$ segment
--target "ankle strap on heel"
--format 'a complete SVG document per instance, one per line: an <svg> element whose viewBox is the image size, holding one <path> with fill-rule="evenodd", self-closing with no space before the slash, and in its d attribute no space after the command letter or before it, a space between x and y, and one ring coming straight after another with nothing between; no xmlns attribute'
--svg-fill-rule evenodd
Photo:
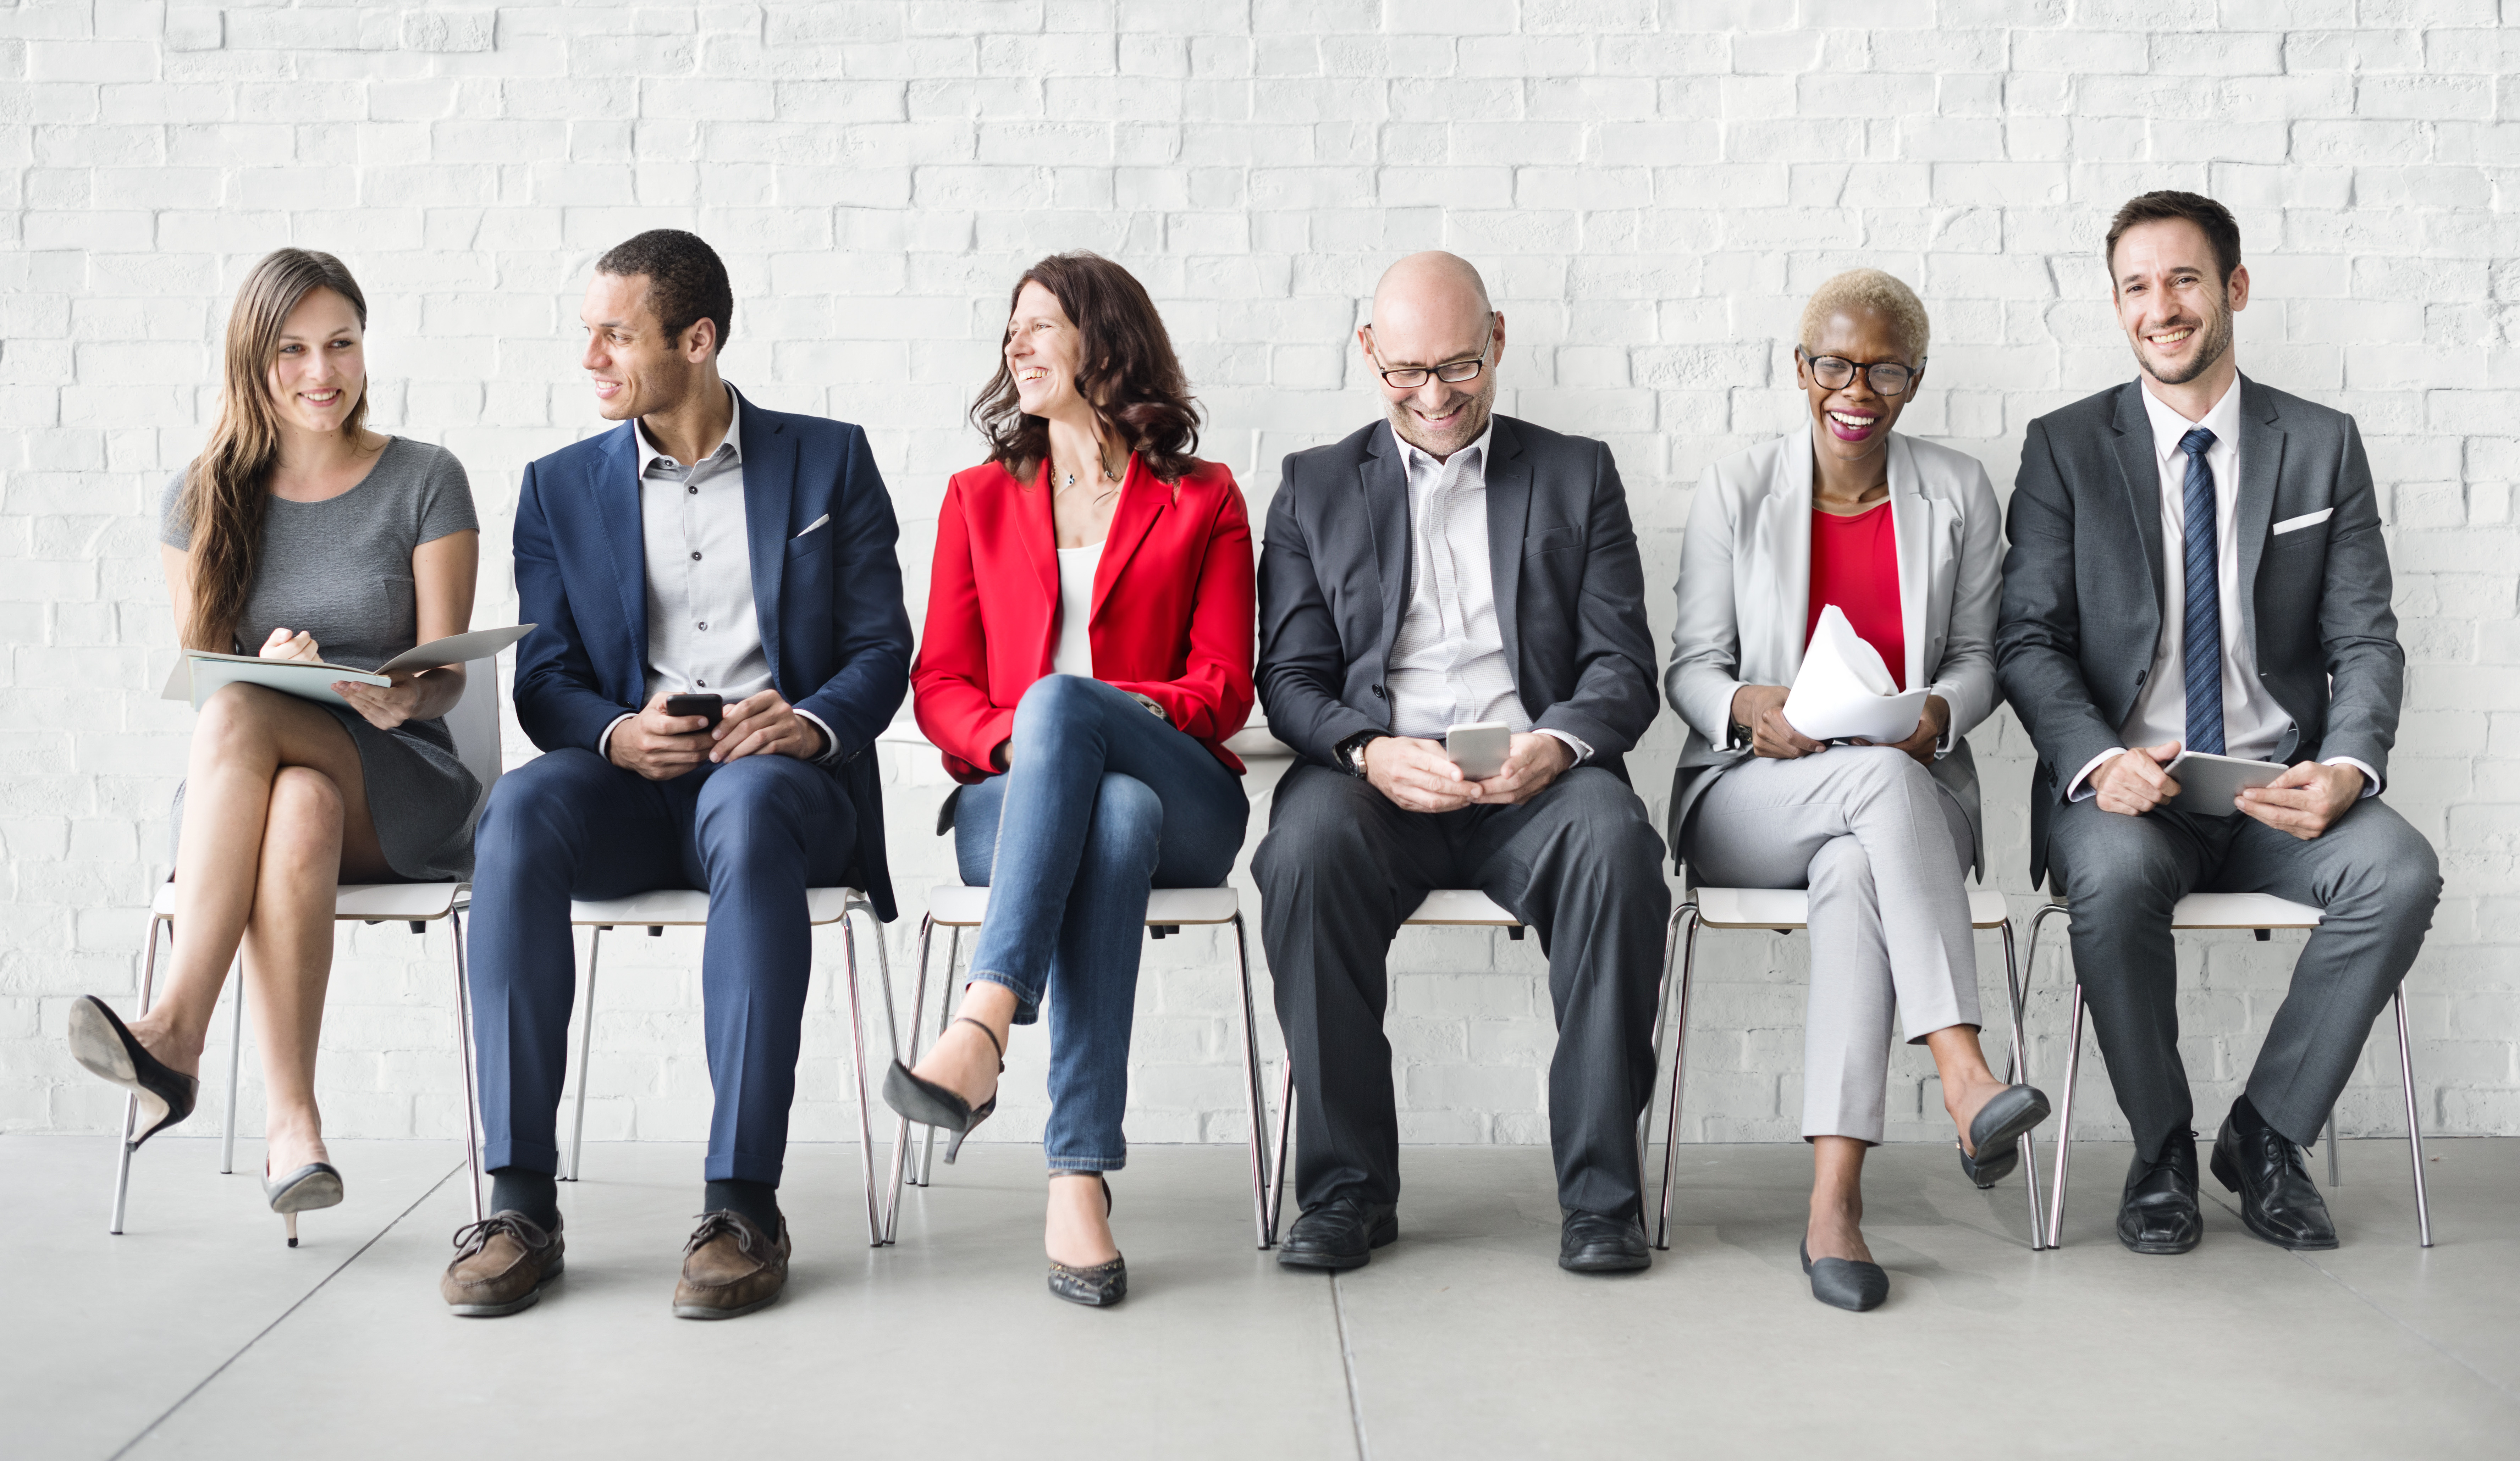
<svg viewBox="0 0 2520 1461"><path fill-rule="evenodd" d="M1000 1072L1004 1071L1004 1059L1005 1047L992 1029L983 1022L970 1017L958 1016L952 1023L969 1025L980 1030L997 1052Z"/></svg>

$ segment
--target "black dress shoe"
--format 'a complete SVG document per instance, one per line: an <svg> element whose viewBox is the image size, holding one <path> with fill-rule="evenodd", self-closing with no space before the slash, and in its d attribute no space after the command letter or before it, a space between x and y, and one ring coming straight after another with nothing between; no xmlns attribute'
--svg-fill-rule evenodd
<svg viewBox="0 0 2520 1461"><path fill-rule="evenodd" d="M71 1055L81 1067L138 1096L138 1128L128 1144L134 1150L160 1130L184 1121L193 1111L199 1089L198 1080L169 1068L151 1055L109 1005L91 995L71 1004L67 1028Z"/></svg>
<svg viewBox="0 0 2520 1461"><path fill-rule="evenodd" d="M2211 1160L2212 1172L2226 1187L2240 1195L2242 1222L2252 1233L2269 1242L2290 1250L2329 1250L2339 1246L2329 1212L2308 1173L2301 1148L2264 1123L2245 1095L2237 1101L2220 1129Z"/></svg>
<svg viewBox="0 0 2520 1461"><path fill-rule="evenodd" d="M1396 1206L1369 1204L1360 1194L1345 1192L1302 1213L1280 1249L1279 1262L1286 1266L1343 1271L1360 1267L1370 1261L1372 1249L1389 1245L1397 1239Z"/></svg>
<svg viewBox="0 0 2520 1461"><path fill-rule="evenodd" d="M2130 1251L2146 1255L2177 1255L2193 1250L2201 1237L2202 1224L2197 1196L2197 1164L2193 1133L2177 1133L2166 1139L2159 1153L2148 1162L2138 1155L2130 1168L2117 1225L2118 1239Z"/></svg>
<svg viewBox="0 0 2520 1461"><path fill-rule="evenodd" d="M1558 1265L1566 1271L1592 1273L1625 1272L1642 1269L1650 1265L1650 1252L1641 1219L1571 1210L1564 1214Z"/></svg>
<svg viewBox="0 0 2520 1461"><path fill-rule="evenodd" d="M1806 1240L1799 1250L1802 1267L1809 1277L1814 1298L1826 1305L1855 1312L1868 1311L1885 1302L1890 1288L1886 1271L1874 1262L1834 1258L1811 1259Z"/></svg>

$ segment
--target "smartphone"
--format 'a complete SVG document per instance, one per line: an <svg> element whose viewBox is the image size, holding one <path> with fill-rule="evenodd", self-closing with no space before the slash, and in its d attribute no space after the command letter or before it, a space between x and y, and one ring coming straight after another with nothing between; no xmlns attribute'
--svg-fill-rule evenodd
<svg viewBox="0 0 2520 1461"><path fill-rule="evenodd" d="M714 692L673 693L665 701L664 714L671 717L705 716L708 723L707 729L714 729L721 722L724 705L723 696Z"/></svg>
<svg viewBox="0 0 2520 1461"><path fill-rule="evenodd" d="M1506 722L1485 722L1451 726L1446 736L1447 751L1465 779L1476 781L1491 777L1501 771L1508 755L1511 730Z"/></svg>

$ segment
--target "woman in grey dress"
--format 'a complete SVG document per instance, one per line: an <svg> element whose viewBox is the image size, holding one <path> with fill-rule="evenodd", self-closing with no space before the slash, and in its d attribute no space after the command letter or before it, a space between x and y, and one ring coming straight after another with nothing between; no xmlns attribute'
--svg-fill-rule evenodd
<svg viewBox="0 0 2520 1461"><path fill-rule="evenodd" d="M128 1025L94 996L72 1006L70 1050L86 1069L138 1094L142 1115L133 1146L191 1113L210 1014L241 944L268 1089L266 1193L295 1242L295 1213L340 1202L341 1176L328 1162L313 1088L319 1030L333 949L338 884L466 877L478 782L461 763L442 719L464 693L461 666L394 677L387 687L336 682L348 706L326 705L248 685L225 686L202 706L177 805L175 929L165 995ZM462 466L445 450L366 429L365 299L346 269L329 254L285 248L262 259L240 288L227 330L222 416L202 453L167 486L161 506L161 556L185 646L366 667L469 626L478 555L478 528Z"/></svg>

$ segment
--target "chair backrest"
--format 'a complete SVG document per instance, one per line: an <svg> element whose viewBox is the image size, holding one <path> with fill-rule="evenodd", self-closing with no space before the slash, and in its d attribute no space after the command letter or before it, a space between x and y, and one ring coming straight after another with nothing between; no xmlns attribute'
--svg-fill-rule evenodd
<svg viewBox="0 0 2520 1461"><path fill-rule="evenodd" d="M443 717L459 757L480 783L479 806L485 804L502 769L497 662L494 658L468 662L466 687L458 704Z"/></svg>

